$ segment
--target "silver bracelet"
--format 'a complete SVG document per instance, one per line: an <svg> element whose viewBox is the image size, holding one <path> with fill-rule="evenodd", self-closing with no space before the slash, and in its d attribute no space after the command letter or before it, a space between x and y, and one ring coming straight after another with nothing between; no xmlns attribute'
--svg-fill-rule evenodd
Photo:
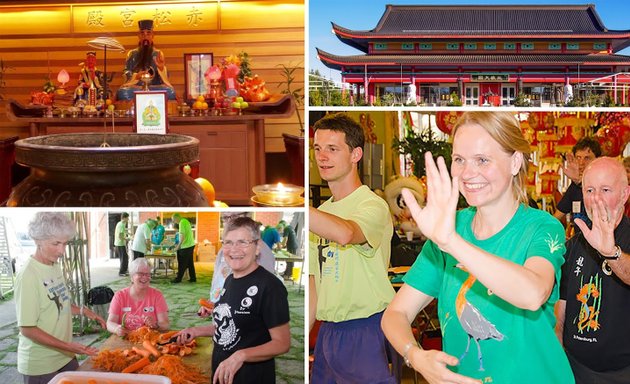
<svg viewBox="0 0 630 384"><path fill-rule="evenodd" d="M406 365L411 368L413 368L410 361L408 356L410 349L414 346L420 347L419 346L416 341L414 341L406 344L403 350L403 354L402 355L405 365Z"/></svg>

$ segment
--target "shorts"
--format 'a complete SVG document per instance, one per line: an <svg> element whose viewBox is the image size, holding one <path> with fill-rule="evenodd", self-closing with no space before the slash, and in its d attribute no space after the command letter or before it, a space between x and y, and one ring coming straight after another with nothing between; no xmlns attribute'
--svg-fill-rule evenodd
<svg viewBox="0 0 630 384"><path fill-rule="evenodd" d="M319 331L315 347L311 383L316 384L353 383L393 384L398 382L396 373L400 374L402 368L401 359L385 338L380 326L382 311L367 318L357 319L337 323L331 322L322 322ZM393 369L388 368L391 362Z"/></svg>

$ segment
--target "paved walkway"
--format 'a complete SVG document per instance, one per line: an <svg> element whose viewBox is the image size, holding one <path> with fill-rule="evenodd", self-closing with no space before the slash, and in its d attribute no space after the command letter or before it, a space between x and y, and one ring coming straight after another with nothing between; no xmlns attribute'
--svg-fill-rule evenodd
<svg viewBox="0 0 630 384"><path fill-rule="evenodd" d="M179 329L203 323L208 320L200 319L196 314L198 307L197 300L202 297L207 297L211 283L212 267L211 263L196 263L197 277L198 281L195 285L185 281L179 284L170 284L170 271L168 279L160 276L153 279L152 285L162 291L169 306L169 316L172 329ZM277 383L281 384L304 383L304 289L300 290L298 285L287 281L285 284L289 293L289 300L291 320L291 348L289 352L276 359ZM0 301L0 384L17 384L22 383L22 379L16 369L17 331L14 300L10 299L6 301ZM115 291L129 285L129 277L118 277L118 260L112 259L102 262L92 263L91 268L92 287L103 285L108 285ZM109 335L107 331L102 331L81 336L75 337L75 341L94 346L98 348Z"/></svg>

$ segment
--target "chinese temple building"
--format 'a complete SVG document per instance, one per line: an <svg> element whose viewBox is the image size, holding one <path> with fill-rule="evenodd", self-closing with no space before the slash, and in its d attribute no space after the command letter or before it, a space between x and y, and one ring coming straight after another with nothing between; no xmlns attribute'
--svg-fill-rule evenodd
<svg viewBox="0 0 630 384"><path fill-rule="evenodd" d="M384 13L375 28L368 30L351 30L332 23L333 32L342 42L359 50L362 54L343 56L318 50L319 59L329 68L341 71L342 81L351 84L353 94L371 102L387 93L396 95L404 103L416 102L427 105L445 105L455 93L465 105L513 105L517 96L522 96L534 106L565 105L575 93L581 97L604 92L617 104L628 104L630 100L630 79L624 74L630 69L630 56L614 54L630 45L630 30L611 30L605 27L592 4L582 5L503 5L409 6L387 5Z"/></svg>

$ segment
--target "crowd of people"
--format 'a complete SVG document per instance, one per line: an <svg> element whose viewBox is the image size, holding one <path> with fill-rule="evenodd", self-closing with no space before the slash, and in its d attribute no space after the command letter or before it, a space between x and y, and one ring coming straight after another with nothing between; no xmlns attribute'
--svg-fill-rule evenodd
<svg viewBox="0 0 630 384"><path fill-rule="evenodd" d="M166 297L160 290L151 286L152 268L145 256L150 245L164 242L164 229L160 229L160 219L148 219L137 228L134 237L143 248L134 252L133 260L125 265L121 256L121 270L128 272L130 285L113 294L106 321L87 306L75 305L61 266L68 244L75 236L75 223L66 212L43 212L35 215L29 225L29 235L36 243L36 251L19 273L16 282L16 309L19 329L18 370L23 376L25 383L47 383L60 372L79 370L76 355L94 356L99 353L99 349L71 341L73 316L82 316L92 320L112 334L122 338L142 326L166 333L171 327ZM261 224L245 214L224 214L220 263L226 264L226 273L214 301L214 310L201 306L198 315L210 318L209 325L181 330L173 339L182 344L187 344L196 337L212 337L214 346L210 366L212 383L275 383L275 357L288 351L291 344L288 293L281 278L276 275L273 254L261 239ZM127 255L127 242L130 238L128 213L122 213L114 234L115 252L119 256ZM173 247L186 250L188 237L194 241L188 220L177 213L170 218L179 225L180 241ZM192 260L192 254L188 268L191 279L195 277ZM271 254L271 258L262 255L265 247Z"/></svg>
<svg viewBox="0 0 630 384"><path fill-rule="evenodd" d="M531 150L512 112L467 111L461 116L453 130L452 164L426 153L427 201L422 208L410 191L403 191L404 201L427 240L396 294L388 280L389 252L392 227L387 206L360 181L358 170L365 140L362 127L346 114L330 114L315 122L313 144L318 172L328 184L332 197L317 208L310 207L309 286L309 327L320 321L313 357L311 383L369 382L374 383L400 382L399 357L430 383L530 383L630 383L630 335L623 315L630 299L630 231L627 213L630 161L603 157L598 142L589 138L580 140L569 155L563 172L572 180L554 215L529 206L525 185ZM442 350L423 349L410 326L424 309L436 299L442 338ZM564 225L578 228L566 243ZM458 209L460 193L465 198L468 208Z"/></svg>

